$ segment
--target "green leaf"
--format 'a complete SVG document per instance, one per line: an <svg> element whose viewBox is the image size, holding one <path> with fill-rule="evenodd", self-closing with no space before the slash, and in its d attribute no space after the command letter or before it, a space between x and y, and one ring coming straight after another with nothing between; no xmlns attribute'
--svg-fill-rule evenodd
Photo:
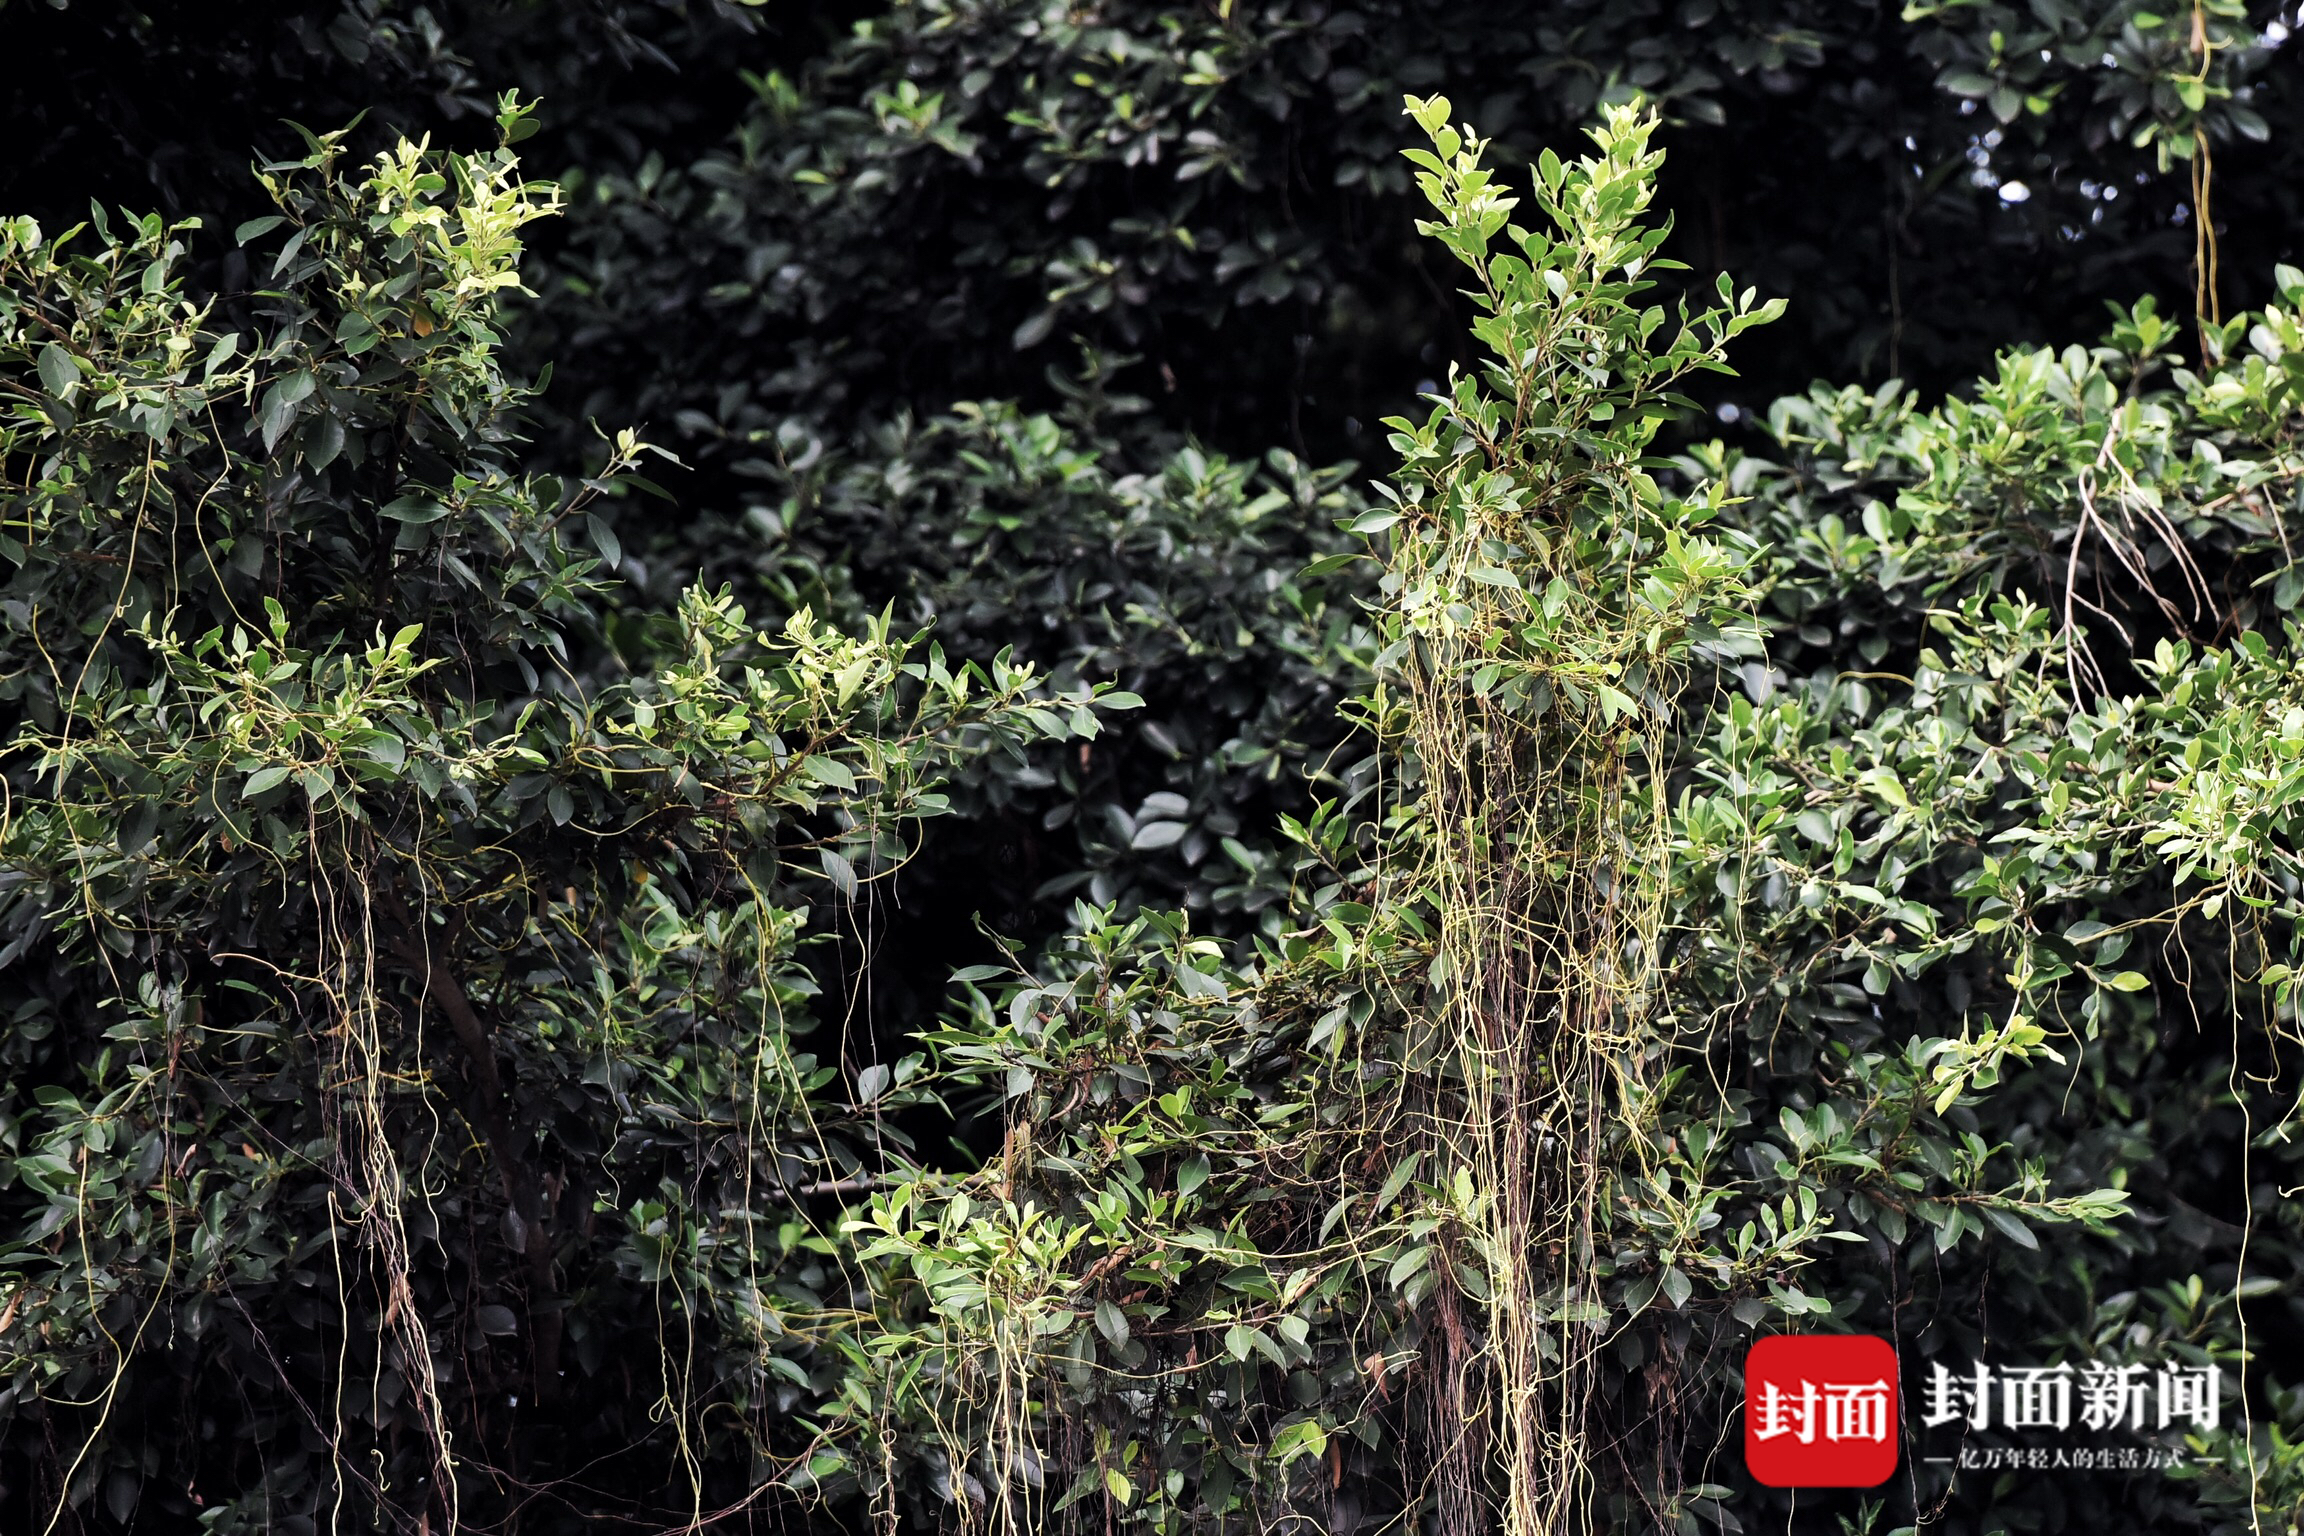
<svg viewBox="0 0 2304 1536"><path fill-rule="evenodd" d="M449 508L438 500L420 493L402 496L380 508L380 516L405 524L422 525L433 523L447 516Z"/></svg>
<svg viewBox="0 0 2304 1536"><path fill-rule="evenodd" d="M136 1472L124 1468L114 1470L106 1480L105 1487L106 1506L116 1521L125 1525L130 1519L139 1501L143 1480Z"/></svg>
<svg viewBox="0 0 2304 1536"><path fill-rule="evenodd" d="M1414 1152L1406 1155L1396 1162L1379 1191L1375 1202L1377 1211L1386 1210L1414 1178L1421 1163L1422 1152Z"/></svg>
<svg viewBox="0 0 2304 1536"><path fill-rule="evenodd" d="M594 547L598 550L609 569L614 570L622 564L622 551L620 541L608 523L596 513L586 519L589 534Z"/></svg>
<svg viewBox="0 0 2304 1536"><path fill-rule="evenodd" d="M290 765L271 765L258 770L249 777L243 786L242 795L244 799L256 797L280 785L295 771Z"/></svg>
<svg viewBox="0 0 2304 1536"><path fill-rule="evenodd" d="M63 400L79 381L79 373L70 353L55 342L49 342L40 350L37 367L44 388L51 395Z"/></svg>
<svg viewBox="0 0 2304 1536"><path fill-rule="evenodd" d="M1182 840L1190 829L1186 823L1168 820L1157 820L1145 824L1137 829L1131 838L1130 847L1136 851L1155 851L1173 846Z"/></svg>
<svg viewBox="0 0 2304 1536"><path fill-rule="evenodd" d="M1272 1451L1283 1466L1300 1459L1321 1457L1327 1453L1329 1438L1326 1428L1314 1420L1303 1420L1283 1428L1273 1438Z"/></svg>
<svg viewBox="0 0 2304 1536"><path fill-rule="evenodd" d="M856 790L857 782L851 770L836 758L821 754L812 754L802 764L804 775L816 783L847 791Z"/></svg>
<svg viewBox="0 0 2304 1536"><path fill-rule="evenodd" d="M1287 1363L1285 1355L1276 1342L1258 1328L1237 1324L1226 1330L1226 1351L1237 1361L1246 1361L1250 1353L1260 1353L1276 1365L1285 1368Z"/></svg>
<svg viewBox="0 0 2304 1536"><path fill-rule="evenodd" d="M1986 1219L2012 1241L2027 1250L2038 1251L2040 1247L2038 1239L2028 1223L2015 1214L1987 1204L1981 1208Z"/></svg>
<svg viewBox="0 0 2304 1536"><path fill-rule="evenodd" d="M1099 1300L1095 1308L1095 1321L1097 1327L1115 1351L1123 1350L1129 1342L1130 1328L1125 1313L1110 1300Z"/></svg>
<svg viewBox="0 0 2304 1536"><path fill-rule="evenodd" d="M310 372L299 370L275 381L264 393L257 413L265 451L273 451L294 420L300 403L313 393L314 379Z"/></svg>

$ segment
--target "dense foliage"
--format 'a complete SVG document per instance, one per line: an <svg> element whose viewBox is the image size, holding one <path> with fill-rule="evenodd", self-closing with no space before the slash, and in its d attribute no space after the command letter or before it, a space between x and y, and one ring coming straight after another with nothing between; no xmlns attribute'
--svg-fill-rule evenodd
<svg viewBox="0 0 2304 1536"><path fill-rule="evenodd" d="M0 284L7 815L0 878L0 1505L44 1528L274 1530L838 1525L1740 1530L1795 1517L1736 1456L1738 1361L1758 1330L1857 1328L1928 1361L2221 1361L2227 1402L2172 1474L1952 1477L1916 1424L1889 1488L1798 1503L1854 1530L2293 1529L2304 1510L2304 1242L2291 1123L2303 691L2293 668L2304 308L2290 8L2269 3L1568 0L1545 6L935 3L835 12L663 0L278 3L215 19L82 1L0 10L0 35L58 65L16 93Z"/></svg>
<svg viewBox="0 0 2304 1536"><path fill-rule="evenodd" d="M635 485L642 444L624 434L598 476L520 475L504 462L507 418L524 393L498 366L492 321L515 275L519 228L551 206L507 152L444 158L408 146L352 172L333 137L264 172L282 211L241 229L274 274L251 331L219 327L178 289L179 234L154 217L121 234L8 227L6 356L20 402L7 435L11 642L33 661L11 677L21 801L8 826L12 1200L30 1211L9 1257L14 1355L7 1389L21 1494L134 1516L150 1484L218 1529L273 1530L342 1510L367 1525L501 1521L536 1485L627 1451L569 1376L690 1405L664 1349L737 1353L702 1396L757 1417L788 1373L775 1302L826 1287L806 1211L902 1139L879 1119L892 1067L849 1073L807 1044L815 985L798 954L818 891L835 907L903 860L905 826L945 808L933 785L964 757L1098 733L1088 694L1055 692L1001 654L982 669L872 623L850 638L801 614L761 631L727 595L692 590L659 634L590 664L617 539L592 509ZM695 1258L714 1271L671 1315L647 1298ZM756 1455L773 1459L791 1435L758 1418Z"/></svg>
<svg viewBox="0 0 2304 1536"><path fill-rule="evenodd" d="M1045 970L945 1034L946 1061L1011 1104L1001 1162L963 1185L909 1184L872 1213L868 1254L901 1259L896 1294L920 1286L944 1374L973 1386L957 1443L996 1510L1016 1402L1073 1403L1048 1451L1080 1467L1069 1494L1110 1497L1146 1528L1185 1528L1232 1509L1376 1526L1427 1499L1444 1528L1562 1529L1585 1499L1632 1529L1750 1521L1726 1455L1739 1343L1776 1318L1895 1335L1920 1359L1967 1360L2012 1337L2046 1357L2240 1359L2238 1299L2281 1291L2299 1236L2286 1188L2295 876L2289 817L2304 702L2265 603L2227 651L2164 640L2135 657L2141 692L2106 695L2071 626L2021 591L2087 593L2115 641L2124 602L2159 616L2151 560L2285 571L2275 530L2296 496L2297 273L2283 272L2287 306L2231 325L2249 356L2148 389L2169 330L2144 306L2098 351L2013 353L1974 400L1927 414L1856 391L1781 407L1784 441L1814 456L1791 473L1710 449L1681 464L1687 483L1743 506L1658 499L1653 516L1712 528L1610 544L1609 421L1641 442L1640 391L1677 356L1612 355L1591 383L1525 373L1622 302L1605 277L1648 258L1589 211L1560 244L1480 260L1496 312L1492 395L1467 380L1419 427L1402 420L1400 503L1357 520L1390 541L1386 645L1364 718L1399 737L1400 789L1293 829L1303 850L1293 928L1240 966L1171 928L1097 918ZM2065 1488L1915 1474L1900 1496L1945 1529L2299 1508L2295 1382L2257 1377L2257 1431L2200 1438L2187 1484ZM1680 632L1731 686L1664 755L1673 691L1657 668ZM1731 614L1739 588L1775 614L1770 652L1674 613L1707 586ZM1548 210L1632 176L1621 137L1606 162L1545 172ZM1484 188L1466 163L1440 193L1460 249L1485 247ZM1787 674L1837 619L1874 666ZM1043 1387L1016 1338L1049 1339Z"/></svg>

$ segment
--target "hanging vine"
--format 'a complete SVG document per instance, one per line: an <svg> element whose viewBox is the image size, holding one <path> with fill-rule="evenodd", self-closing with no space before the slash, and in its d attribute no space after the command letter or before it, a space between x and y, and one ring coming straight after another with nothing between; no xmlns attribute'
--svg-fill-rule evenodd
<svg viewBox="0 0 2304 1536"><path fill-rule="evenodd" d="M1593 1287L1614 1168L1639 1161L1643 1108L1663 1056L1654 999L1669 834L1661 771L1682 667L1692 651L1732 644L1749 546L1708 533L1725 494L1668 495L1644 455L1681 377L1722 363L1727 340L1781 308L1723 290L1720 308L1676 320L1637 303L1666 232L1640 223L1654 188L1653 117L1612 111L1584 160L1543 159L1533 191L1544 229L1522 229L1476 138L1448 126L1448 102L1409 101L1433 148L1408 153L1439 218L1422 226L1471 270L1488 364L1453 381L1423 422L1390 421L1403 466L1384 506L1354 522L1385 551L1372 690L1354 707L1378 753L1355 798L1296 826L1300 927L1239 972L1171 919L1087 923L1038 984L986 999L938 1043L959 1081L997 1081L1010 1107L1006 1155L973 1180L905 1185L854 1228L896 1315L878 1412L899 1414L934 1383L926 1442L957 1515L1023 1531L1056 1514L1093 1526L1116 1504L1158 1528L1195 1500L1327 1520L1375 1518L1343 1463L1376 1452L1419 1480L1392 1493L1393 1514L1433 1498L1445 1530L1553 1531L1585 1519L1591 1363L1608 1310ZM1268 1366L1290 1383L1274 1402L1259 1383Z"/></svg>

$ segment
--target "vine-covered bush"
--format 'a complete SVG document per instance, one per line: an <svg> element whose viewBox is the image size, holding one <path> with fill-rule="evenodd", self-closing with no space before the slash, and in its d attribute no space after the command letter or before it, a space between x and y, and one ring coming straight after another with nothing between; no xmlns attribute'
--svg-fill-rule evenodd
<svg viewBox="0 0 2304 1536"><path fill-rule="evenodd" d="M1006 1103L1007 1139L983 1172L902 1183L853 1226L895 1324L857 1414L865 1490L940 1522L1185 1529L1230 1518L1482 1528L1734 1529L1766 1516L1730 1452L1742 1344L1771 1326L1881 1331L1918 1359L1970 1359L1995 1340L2052 1357L2220 1360L2240 1392L2183 1477L2069 1491L1921 1471L1864 1517L1986 1531L2014 1518L2174 1522L2299 1509L2296 1384L2242 1370L2241 1306L2280 1287L2297 1255L2283 1178L2297 877L2289 785L2304 709L2283 636L2122 644L2198 597L2149 578L2196 568L2286 570L2275 533L2297 494L2294 307L2232 321L2216 338L2242 355L2154 384L2171 331L2144 306L2101 352L2013 353L1974 399L1927 413L1853 393L1779 408L1786 445L1843 451L1787 470L1709 448L1678 465L1695 498L1671 496L1641 457L1653 391L1719 352L1630 301L1656 242L1631 224L1653 166L1642 123L1615 118L1597 159L1539 167L1538 196L1558 235L1506 231L1510 204L1434 103L1433 230L1475 266L1496 361L1396 429L1406 466L1389 508L1356 519L1384 557L1375 679L1353 714L1386 748L1378 792L1286 825L1299 850L1289 927L1240 964L1182 920L1094 911L1027 977L963 972L972 1004L936 1040L944 1074ZM1830 621L1897 675L1784 672ZM2246 1269L2237 1226L2206 1215L2241 1187L2263 1203ZM2197 1161L2241 1120L2256 1167ZM925 1488L895 1471L915 1454L935 1468Z"/></svg>
<svg viewBox="0 0 2304 1536"><path fill-rule="evenodd" d="M850 638L802 614L764 633L725 595L691 590L659 646L608 654L600 615L622 550L598 509L636 485L644 445L622 433L594 475L522 475L508 453L525 387L501 371L495 322L528 223L555 205L505 149L470 157L401 146L360 169L331 135L262 172L281 212L241 228L272 283L238 327L181 294L182 227L77 228L52 238L25 219L0 232L0 360L12 405L1 439L9 649L5 928L9 1020L0 1113L7 1502L82 1521L192 1523L217 1531L456 1528L500 1521L546 1487L562 1518L582 1518L595 1496L555 1481L618 1457L687 1470L659 1507L691 1511L808 1452L788 1399L838 1378L819 1320L846 1303L835 1246L812 1217L880 1162L918 1061L845 1060L838 1030L813 1030L806 930L904 859L908 826L947 808L935 784L958 761L1096 734L1100 688L1052 689L1025 665L959 665L877 621ZM526 109L505 102L504 139L519 137Z"/></svg>

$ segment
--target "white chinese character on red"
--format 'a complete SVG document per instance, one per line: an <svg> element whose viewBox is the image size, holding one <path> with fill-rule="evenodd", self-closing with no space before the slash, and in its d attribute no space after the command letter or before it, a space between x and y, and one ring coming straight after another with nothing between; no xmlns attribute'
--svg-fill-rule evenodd
<svg viewBox="0 0 2304 1536"><path fill-rule="evenodd" d="M2141 1430L2144 1426L2148 1389L2145 1381L2146 1367L2138 1364L2114 1366L2092 1361L2080 1376L2081 1421L2087 1429L2099 1431L2118 1427L2125 1418L2130 1429Z"/></svg>
<svg viewBox="0 0 2304 1536"><path fill-rule="evenodd" d="M1884 1444L1889 1438L1888 1409L1889 1388L1884 1378L1867 1383L1825 1383L1825 1438L1831 1442L1865 1440Z"/></svg>
<svg viewBox="0 0 2304 1536"><path fill-rule="evenodd" d="M1765 1382L1761 1396L1759 1424L1754 1431L1755 1439L1766 1441L1792 1432L1801 1444L1813 1444L1818 1393L1814 1382L1803 1380L1799 1399L1787 1398L1775 1382Z"/></svg>
<svg viewBox="0 0 2304 1536"><path fill-rule="evenodd" d="M1972 1381L1956 1377L1940 1362L1933 1364L1922 1421L1929 1427L1939 1427L1965 1415L1974 1429L1990 1429L1990 1366L1980 1362L1974 1364Z"/></svg>
<svg viewBox="0 0 2304 1536"><path fill-rule="evenodd" d="M2001 1371L2003 1428L2011 1429L2035 1427L2069 1428L2072 1366L2064 1364L2045 1368L2004 1367Z"/></svg>
<svg viewBox="0 0 2304 1536"><path fill-rule="evenodd" d="M2157 1378L2158 1427L2165 1428L2177 1420L2188 1418L2195 1427L2209 1429L2217 1428L2220 1412L2220 1367L2211 1364L2199 1367L2163 1366Z"/></svg>
<svg viewBox="0 0 2304 1536"><path fill-rule="evenodd" d="M1823 1435L1827 1442L1862 1441L1886 1443L1890 1437L1889 1410L1890 1387L1884 1378L1865 1383L1824 1383L1821 1388L1813 1380L1801 1379L1797 1396L1789 1395L1773 1381L1762 1385L1755 1439L1766 1441L1791 1433L1801 1444L1813 1444L1817 1436L1817 1406L1823 1406Z"/></svg>

